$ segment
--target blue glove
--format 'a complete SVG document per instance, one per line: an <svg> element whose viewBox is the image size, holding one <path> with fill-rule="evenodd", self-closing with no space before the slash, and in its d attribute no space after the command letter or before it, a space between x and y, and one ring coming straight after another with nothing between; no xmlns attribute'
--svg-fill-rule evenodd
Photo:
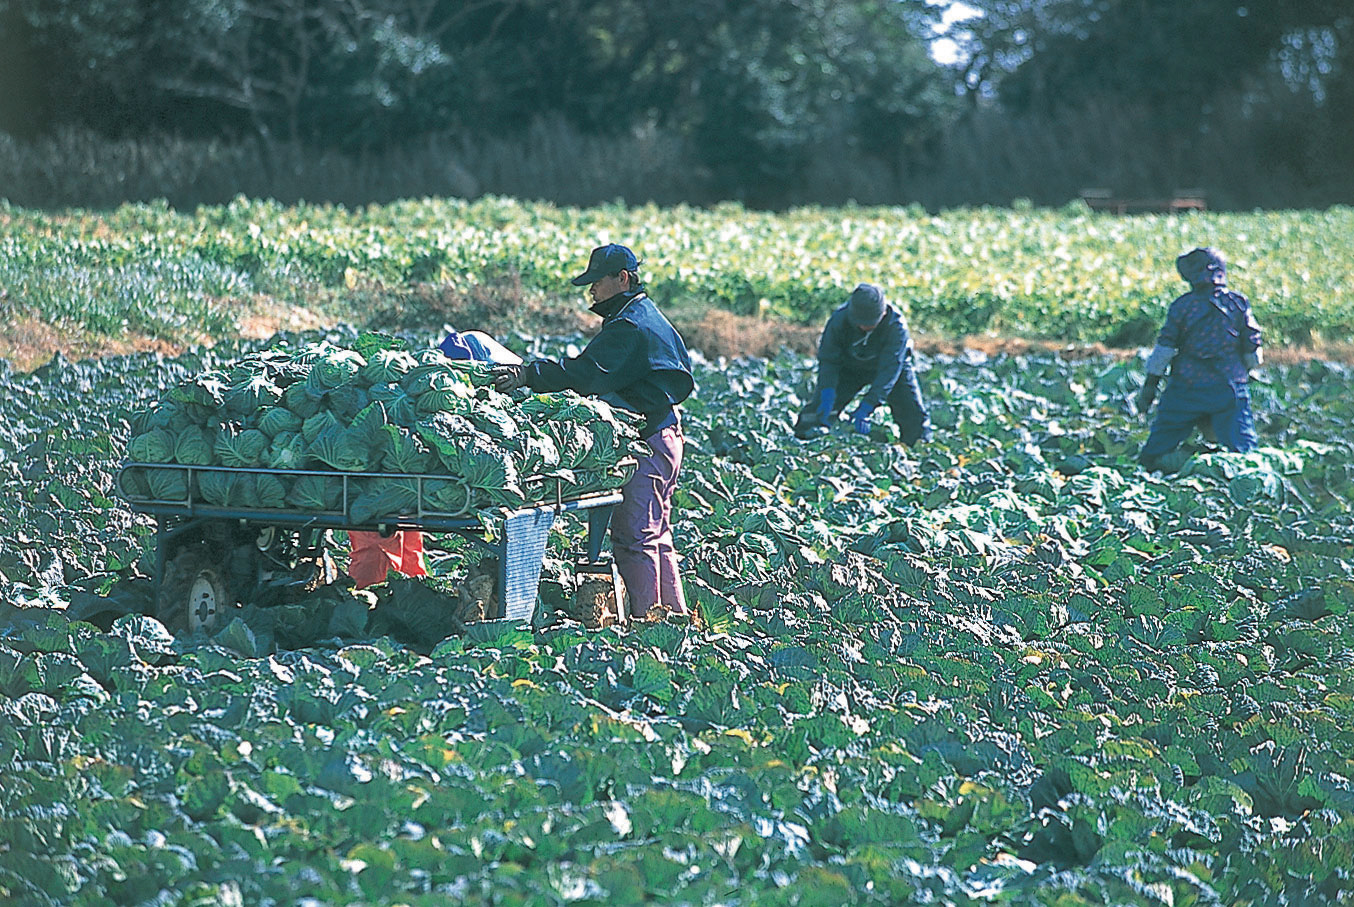
<svg viewBox="0 0 1354 907"><path fill-rule="evenodd" d="M831 414L833 405L835 401L835 388L828 387L820 389L820 395L817 413L820 423L828 425Z"/></svg>
<svg viewBox="0 0 1354 907"><path fill-rule="evenodd" d="M853 425L856 432L860 434L868 434L869 430L869 420L874 408L874 407L867 403L862 403L857 409L853 416Z"/></svg>

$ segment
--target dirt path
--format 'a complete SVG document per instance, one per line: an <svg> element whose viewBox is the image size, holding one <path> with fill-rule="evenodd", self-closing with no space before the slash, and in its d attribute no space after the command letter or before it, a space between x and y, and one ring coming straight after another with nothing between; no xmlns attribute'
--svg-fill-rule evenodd
<svg viewBox="0 0 1354 907"><path fill-rule="evenodd" d="M369 310L368 325L438 336L444 324L472 326L500 337L516 332L540 335L589 333L596 328L596 319L581 309L525 302L486 304L485 299L450 299L436 292L416 298L382 299ZM673 320L690 345L709 358L770 357L784 348L810 355L815 350L821 326L805 326L779 320L751 318L715 309L695 315L680 312ZM26 373L46 363L58 354L71 361L151 351L173 357L188 346L156 338L129 335L119 338L97 337L62 329L28 316L0 323L0 355L15 372ZM1139 351L1089 345L1001 337L971 336L959 339L914 333L917 348L924 353L956 355L969 348L989 355L1043 352L1078 358L1094 355L1135 356ZM294 306L265 309L254 306L239 321L240 337L263 340L280 331L311 330L338 323L342 318ZM1354 364L1354 343L1315 348L1266 347L1266 361L1275 365L1322 359Z"/></svg>

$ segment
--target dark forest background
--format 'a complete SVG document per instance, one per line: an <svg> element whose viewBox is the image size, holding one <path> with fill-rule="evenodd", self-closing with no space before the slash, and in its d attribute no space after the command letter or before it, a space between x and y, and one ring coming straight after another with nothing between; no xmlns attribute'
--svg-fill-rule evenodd
<svg viewBox="0 0 1354 907"><path fill-rule="evenodd" d="M412 196L501 194L580 205L608 201L706 204L726 199L765 209L819 203L956 205L1065 202L1092 186L1134 198L1165 198L1183 188L1204 190L1211 208L1317 207L1354 202L1354 4L1341 0L966 0L980 14L951 29L959 59L942 66L929 53L943 7L918 0L33 0L0 0L0 198L21 206L98 206L160 198L180 207L250 196L359 204Z"/></svg>

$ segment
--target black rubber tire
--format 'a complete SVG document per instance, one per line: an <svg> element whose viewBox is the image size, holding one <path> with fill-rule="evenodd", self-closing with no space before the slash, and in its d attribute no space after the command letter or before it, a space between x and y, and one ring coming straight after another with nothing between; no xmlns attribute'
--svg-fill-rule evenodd
<svg viewBox="0 0 1354 907"><path fill-rule="evenodd" d="M227 622L227 612L236 605L228 596L228 587L218 567L205 551L199 548L183 550L173 558L166 568L156 603L156 616L167 628L176 633L213 632Z"/></svg>

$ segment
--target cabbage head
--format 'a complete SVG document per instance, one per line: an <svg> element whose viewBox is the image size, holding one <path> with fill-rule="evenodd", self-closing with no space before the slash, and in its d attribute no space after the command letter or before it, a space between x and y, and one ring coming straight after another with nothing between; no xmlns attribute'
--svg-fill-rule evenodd
<svg viewBox="0 0 1354 907"><path fill-rule="evenodd" d="M242 503L239 491L242 473L233 472L228 470L203 470L197 474L198 492L202 499L213 506L223 507L236 506Z"/></svg>
<svg viewBox="0 0 1354 907"><path fill-rule="evenodd" d="M310 392L307 382L303 381L289 385L283 395L283 405L290 411L304 420L319 413L324 407L324 399L322 394L318 395Z"/></svg>
<svg viewBox="0 0 1354 907"><path fill-rule="evenodd" d="M403 350L391 349L382 349L374 351L368 355L366 365L361 369L360 379L369 386L398 384L405 375L418 366L417 360L409 353Z"/></svg>
<svg viewBox="0 0 1354 907"><path fill-rule="evenodd" d="M599 420L586 423L586 427L592 434L593 442L587 455L578 464L582 469L606 469L614 465L626 452L624 445L618 446L618 429L614 423Z"/></svg>
<svg viewBox="0 0 1354 907"><path fill-rule="evenodd" d="M174 461L175 436L166 429L154 429L143 434L132 437L129 441L127 451L128 458L134 462L157 463L169 463Z"/></svg>
<svg viewBox="0 0 1354 907"><path fill-rule="evenodd" d="M283 406L274 406L263 409L258 415L257 427L271 438L275 438L280 434L286 432L295 433L301 430L304 420L298 415Z"/></svg>
<svg viewBox="0 0 1354 907"><path fill-rule="evenodd" d="M373 463L373 451L360 434L336 425L321 432L307 447L307 456L332 469L347 472L369 472Z"/></svg>
<svg viewBox="0 0 1354 907"><path fill-rule="evenodd" d="M250 473L245 476L241 492L246 501L246 506L270 509L285 509L287 490L283 482L279 477L266 473Z"/></svg>
<svg viewBox="0 0 1354 907"><path fill-rule="evenodd" d="M417 396L416 410L419 415L424 415L441 412L467 414L472 408L472 402L459 391L447 390L429 390Z"/></svg>
<svg viewBox="0 0 1354 907"><path fill-rule="evenodd" d="M243 418L248 417L267 407L275 406L281 402L284 392L264 374L258 374L229 387L225 395L225 408L231 414Z"/></svg>
<svg viewBox="0 0 1354 907"><path fill-rule="evenodd" d="M468 417L478 430L500 442L513 440L518 432L518 425L507 411L491 405L479 403L469 412Z"/></svg>
<svg viewBox="0 0 1354 907"><path fill-rule="evenodd" d="M374 522L383 517L391 517L416 512L418 503L418 482L414 479L399 479L382 478L370 480L365 488L350 505L349 516L354 523L363 524Z"/></svg>
<svg viewBox="0 0 1354 907"><path fill-rule="evenodd" d="M509 454L502 449L481 441L477 441L462 451L454 474L461 478L470 488L493 492L504 491L511 500L521 500L522 494L518 487L519 477Z"/></svg>
<svg viewBox="0 0 1354 907"><path fill-rule="evenodd" d="M169 420L168 430L176 434L181 430L190 427L197 427L210 426L219 420L217 411L204 414L195 407L178 404L170 403L165 406L167 416Z"/></svg>
<svg viewBox="0 0 1354 907"><path fill-rule="evenodd" d="M302 426L301 433L307 443L311 443L322 433L332 428L339 428L343 427L333 413L326 409L322 409L313 415L305 419Z"/></svg>
<svg viewBox="0 0 1354 907"><path fill-rule="evenodd" d="M440 361L430 365L422 365L409 372L401 382L401 386L411 395L418 396L433 390L454 392L466 400L473 399L475 389L468 377L458 373L452 366L451 362L439 353Z"/></svg>
<svg viewBox="0 0 1354 907"><path fill-rule="evenodd" d="M378 402L368 405L352 419L348 429L355 437L375 452L379 453L384 451L389 440L386 430L388 423L383 405Z"/></svg>
<svg viewBox="0 0 1354 907"><path fill-rule="evenodd" d="M175 468L155 468L147 470L147 482L151 496L155 500L178 502L186 502L188 498L188 474L186 470Z"/></svg>
<svg viewBox="0 0 1354 907"><path fill-rule="evenodd" d="M257 429L242 429L237 423L225 423L216 434L214 448L217 461L223 466L244 468L261 466L271 442L267 435Z"/></svg>
<svg viewBox="0 0 1354 907"><path fill-rule="evenodd" d="M553 439L543 431L538 430L533 426L529 426L516 437L513 448L515 455L514 459L520 476L533 476L551 472L559 466L560 459L558 450Z"/></svg>
<svg viewBox="0 0 1354 907"><path fill-rule="evenodd" d="M487 437L471 429L467 432L460 429L460 425L468 421L460 417L440 413L432 419L418 422L414 431L435 450L448 475L455 476L472 488L488 492L501 492L506 501L521 501L522 495L518 483L518 473L509 452L496 445Z"/></svg>
<svg viewBox="0 0 1354 907"><path fill-rule="evenodd" d="M337 511L341 509L343 498L343 480L338 477L314 474L297 476L286 496L286 502L302 511Z"/></svg>
<svg viewBox="0 0 1354 907"><path fill-rule="evenodd" d="M387 414L388 421L393 424L411 426L416 420L416 398L410 396L399 383L394 384L374 385L367 392L372 403L381 403Z"/></svg>
<svg viewBox="0 0 1354 907"><path fill-rule="evenodd" d="M311 369L306 381L308 389L316 395L327 393L352 382L367 363L363 357L355 351L325 345L317 354L311 365Z"/></svg>
<svg viewBox="0 0 1354 907"><path fill-rule="evenodd" d="M125 468L118 476L118 487L124 496L133 500L147 499L151 497L147 476L147 469L141 467Z"/></svg>
<svg viewBox="0 0 1354 907"><path fill-rule="evenodd" d="M588 461L592 454L594 439L592 433L583 425L573 422L551 420L545 423L544 428L555 442L559 455L559 466L567 468L575 468Z"/></svg>
<svg viewBox="0 0 1354 907"><path fill-rule="evenodd" d="M328 406L341 421L351 420L370 404L370 396L368 391L354 384L350 384L333 390L326 395L326 401Z"/></svg>
<svg viewBox="0 0 1354 907"><path fill-rule="evenodd" d="M180 430L176 435L174 458L178 463L186 465L205 466L215 464L214 437L212 433L200 427L192 426Z"/></svg>
<svg viewBox="0 0 1354 907"><path fill-rule="evenodd" d="M436 458L423 440L403 426L387 425L385 429L388 439L381 462L381 468L389 472L415 475L426 473L436 462Z"/></svg>
<svg viewBox="0 0 1354 907"><path fill-rule="evenodd" d="M165 402L159 402L145 409L136 411L129 418L130 435L134 437L148 432L154 429L167 429L171 427L174 418L178 410L173 404Z"/></svg>

